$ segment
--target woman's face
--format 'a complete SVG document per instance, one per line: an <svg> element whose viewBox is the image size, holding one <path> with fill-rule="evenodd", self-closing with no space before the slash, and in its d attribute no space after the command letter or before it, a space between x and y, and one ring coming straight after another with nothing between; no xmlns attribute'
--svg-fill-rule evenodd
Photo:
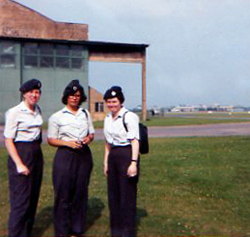
<svg viewBox="0 0 250 237"><path fill-rule="evenodd" d="M27 105L29 106L33 106L38 103L39 99L40 99L41 91L38 89L34 89L30 91L29 91L24 94L23 95L24 100Z"/></svg>
<svg viewBox="0 0 250 237"><path fill-rule="evenodd" d="M106 100L106 104L108 109L109 109L111 113L116 114L121 109L122 105L117 97L113 98L111 98Z"/></svg>
<svg viewBox="0 0 250 237"><path fill-rule="evenodd" d="M80 102L81 96L80 90L79 92L78 90L74 95L69 95L67 99L67 105L71 107L78 107Z"/></svg>

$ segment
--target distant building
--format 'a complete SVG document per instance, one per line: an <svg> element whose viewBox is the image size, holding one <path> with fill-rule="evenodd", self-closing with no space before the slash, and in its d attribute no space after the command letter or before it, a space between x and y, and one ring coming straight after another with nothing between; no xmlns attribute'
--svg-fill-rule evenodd
<svg viewBox="0 0 250 237"><path fill-rule="evenodd" d="M102 94L93 88L91 87L89 87L89 110L92 116L93 121L103 120L108 112L108 110L103 99L103 94Z"/></svg>
<svg viewBox="0 0 250 237"><path fill-rule="evenodd" d="M160 110L157 106L155 106L151 108L150 111L151 115L154 116L160 115L161 111Z"/></svg>
<svg viewBox="0 0 250 237"><path fill-rule="evenodd" d="M171 109L171 112L198 112L209 111L226 112L232 112L233 110L233 106L230 105L226 106L222 106L218 104L214 104L216 105L210 105L212 106L206 105L202 105L184 106L178 106Z"/></svg>
<svg viewBox="0 0 250 237"><path fill-rule="evenodd" d="M171 112L192 112L196 111L195 107L191 106L178 106L173 108L172 107Z"/></svg>

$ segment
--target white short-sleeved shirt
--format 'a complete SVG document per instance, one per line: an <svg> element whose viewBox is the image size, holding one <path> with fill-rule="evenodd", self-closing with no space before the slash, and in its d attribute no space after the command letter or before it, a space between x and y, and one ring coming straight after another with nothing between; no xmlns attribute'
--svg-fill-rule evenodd
<svg viewBox="0 0 250 237"><path fill-rule="evenodd" d="M93 134L95 132L91 117L89 113L86 109L79 108L76 114L74 114L66 107L61 110L55 113L49 118L48 131L48 138L52 138L66 141L81 140L89 134Z"/></svg>
<svg viewBox="0 0 250 237"><path fill-rule="evenodd" d="M14 107L8 110L5 115L5 125L4 134L5 138L11 138L16 142L29 142L38 140L40 138L40 134L42 129L43 120L41 114L40 108L36 105L35 111L31 111L26 105L25 102L21 102L21 103Z"/></svg>
<svg viewBox="0 0 250 237"><path fill-rule="evenodd" d="M138 116L134 113L129 111L123 107L120 110L117 117L113 120L112 115L110 112L105 118L104 123L104 135L107 142L112 145L117 146L125 146L131 144L131 140L135 139L139 140L139 120ZM125 123L127 127L128 131L128 133L126 130L123 123L123 118L125 112Z"/></svg>

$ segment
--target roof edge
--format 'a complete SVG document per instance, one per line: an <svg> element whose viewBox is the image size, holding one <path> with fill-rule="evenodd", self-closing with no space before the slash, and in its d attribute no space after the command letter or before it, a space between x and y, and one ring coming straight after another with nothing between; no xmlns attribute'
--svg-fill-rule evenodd
<svg viewBox="0 0 250 237"><path fill-rule="evenodd" d="M146 48L150 46L149 44L128 43L112 42L102 41L98 41L80 40L71 40L57 39L53 39L35 38L15 37L12 37L0 36L0 41L1 39L6 40L27 41L30 42L50 42L66 44L72 43L83 44L91 46L97 45L104 46L116 46L139 47Z"/></svg>

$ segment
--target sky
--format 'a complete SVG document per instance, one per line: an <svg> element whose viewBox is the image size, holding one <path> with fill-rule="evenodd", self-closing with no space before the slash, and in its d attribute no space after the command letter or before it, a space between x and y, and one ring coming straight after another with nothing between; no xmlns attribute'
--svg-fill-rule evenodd
<svg viewBox="0 0 250 237"><path fill-rule="evenodd" d="M213 104L250 106L250 0L118 0L35 0L15 0L20 3L31 8L56 21L88 24L89 30L89 40L94 41L116 42L142 44L148 44L146 64L147 86L147 108L155 106L162 107L185 105ZM133 108L141 104L141 65L128 63L107 63L91 62L89 66L89 75L90 85L103 93L113 85L120 85L123 89L126 100L126 107Z"/></svg>

